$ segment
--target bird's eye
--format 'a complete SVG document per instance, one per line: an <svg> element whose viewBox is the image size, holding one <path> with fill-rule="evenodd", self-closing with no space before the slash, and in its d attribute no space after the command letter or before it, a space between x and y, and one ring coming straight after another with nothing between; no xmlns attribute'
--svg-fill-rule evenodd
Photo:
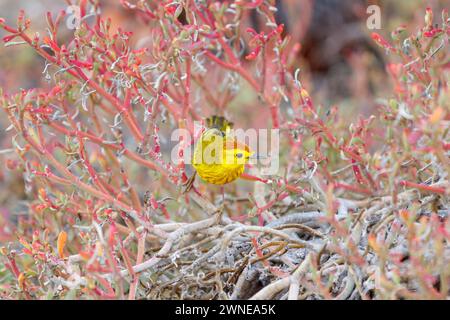
<svg viewBox="0 0 450 320"><path fill-rule="evenodd" d="M241 153L237 153L236 156L238 158L242 158L243 154Z"/></svg>

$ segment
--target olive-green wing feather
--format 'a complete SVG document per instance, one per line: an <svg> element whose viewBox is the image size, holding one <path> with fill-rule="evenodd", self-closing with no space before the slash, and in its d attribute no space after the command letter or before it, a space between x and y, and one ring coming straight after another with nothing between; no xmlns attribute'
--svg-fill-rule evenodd
<svg viewBox="0 0 450 320"><path fill-rule="evenodd" d="M205 119L207 129L208 128L215 128L223 132L227 132L228 131L233 127L233 123L229 121L225 118L222 116L217 116L215 115Z"/></svg>
<svg viewBox="0 0 450 320"><path fill-rule="evenodd" d="M198 164L205 163L203 157L211 155L217 162L215 163L219 163L222 158L222 154L223 148L226 142L226 137L225 133L216 128L210 128L205 131L201 136L196 145L194 150L193 163L194 167ZM218 151L217 153L214 153L214 149ZM215 142L219 145L214 146Z"/></svg>

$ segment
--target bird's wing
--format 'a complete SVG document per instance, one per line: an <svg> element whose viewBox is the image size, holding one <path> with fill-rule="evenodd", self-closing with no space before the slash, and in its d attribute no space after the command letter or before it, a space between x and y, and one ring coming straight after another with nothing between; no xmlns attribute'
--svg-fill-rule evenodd
<svg viewBox="0 0 450 320"><path fill-rule="evenodd" d="M194 152L193 163L196 164L203 163L204 157L211 155L211 151L215 149L219 152L213 152L212 156L219 162L222 158L222 154L226 139L225 133L216 128L210 128L205 131L197 142ZM219 144L215 146L216 142Z"/></svg>
<svg viewBox="0 0 450 320"><path fill-rule="evenodd" d="M214 128L218 129L223 132L229 132L229 130L233 127L233 123L227 120L226 118L222 116L217 116L215 115L205 119L207 129L208 128Z"/></svg>
<svg viewBox="0 0 450 320"><path fill-rule="evenodd" d="M224 132L216 128L211 128L209 129L208 129L202 134L200 139L203 146L204 147L215 141L219 141L216 139L222 139L223 142L226 138Z"/></svg>

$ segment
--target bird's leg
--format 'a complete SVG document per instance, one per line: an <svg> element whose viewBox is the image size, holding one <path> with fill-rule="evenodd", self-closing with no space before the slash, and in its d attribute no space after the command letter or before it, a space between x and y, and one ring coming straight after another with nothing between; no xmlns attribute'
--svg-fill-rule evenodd
<svg viewBox="0 0 450 320"><path fill-rule="evenodd" d="M196 173L198 172L194 171L193 175L183 184L184 188L182 194L185 194L189 192L193 187L194 181L195 181Z"/></svg>
<svg viewBox="0 0 450 320"><path fill-rule="evenodd" d="M222 201L220 207L220 209L219 210L223 212L225 207L225 189L224 185L221 185Z"/></svg>

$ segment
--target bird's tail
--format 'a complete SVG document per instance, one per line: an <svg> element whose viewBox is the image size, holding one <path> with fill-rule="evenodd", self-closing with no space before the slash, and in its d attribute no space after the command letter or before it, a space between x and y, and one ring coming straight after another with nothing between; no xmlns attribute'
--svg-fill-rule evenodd
<svg viewBox="0 0 450 320"><path fill-rule="evenodd" d="M205 119L207 129L208 128L214 128L218 129L223 132L227 132L229 130L233 127L233 123L229 121L225 118L222 116L218 116L214 115Z"/></svg>

